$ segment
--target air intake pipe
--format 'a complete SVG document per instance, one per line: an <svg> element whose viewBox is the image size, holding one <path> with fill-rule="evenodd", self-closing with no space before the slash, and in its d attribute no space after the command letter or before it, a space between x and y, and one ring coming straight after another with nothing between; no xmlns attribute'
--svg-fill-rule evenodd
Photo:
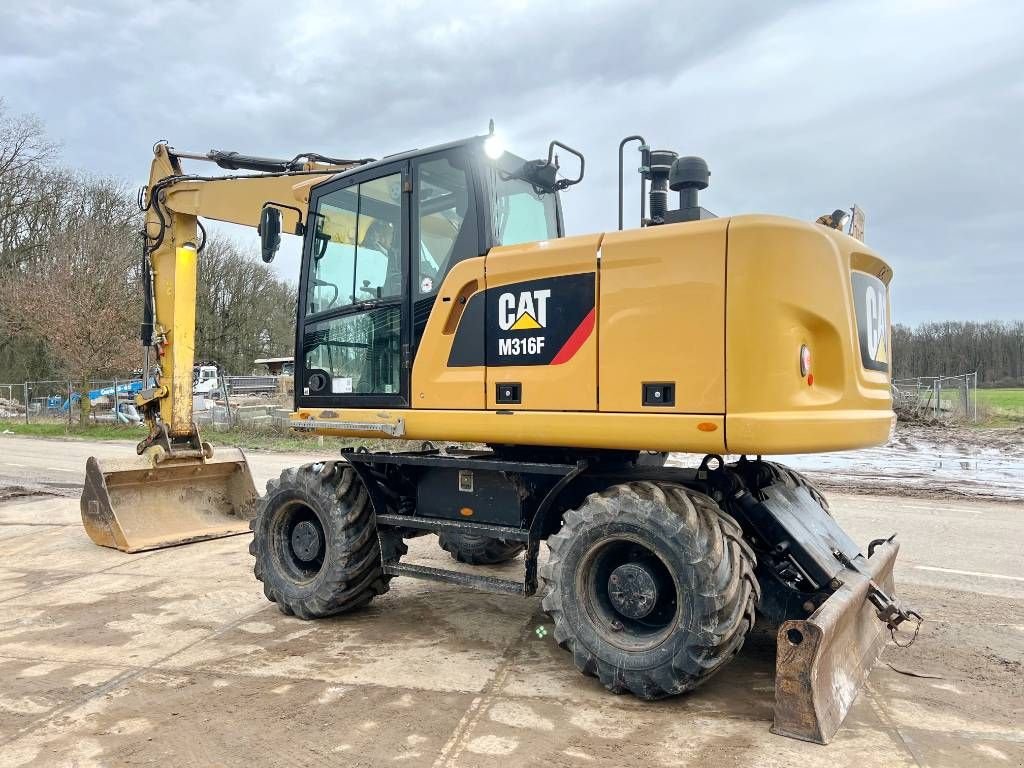
<svg viewBox="0 0 1024 768"><path fill-rule="evenodd" d="M650 184L649 196L650 206L650 224L659 224L664 222L668 208L669 178L678 154L669 150L651 150L649 157L649 163L645 175Z"/></svg>

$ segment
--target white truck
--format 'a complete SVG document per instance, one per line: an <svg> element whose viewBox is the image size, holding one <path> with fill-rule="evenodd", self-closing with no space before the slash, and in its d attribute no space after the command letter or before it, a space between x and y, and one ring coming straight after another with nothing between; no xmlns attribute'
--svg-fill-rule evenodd
<svg viewBox="0 0 1024 768"><path fill-rule="evenodd" d="M225 388L229 395L242 395L249 394L270 397L278 392L278 377L270 375L258 376L225 376L216 365L201 364L194 367L193 372L193 395L214 399L220 399Z"/></svg>

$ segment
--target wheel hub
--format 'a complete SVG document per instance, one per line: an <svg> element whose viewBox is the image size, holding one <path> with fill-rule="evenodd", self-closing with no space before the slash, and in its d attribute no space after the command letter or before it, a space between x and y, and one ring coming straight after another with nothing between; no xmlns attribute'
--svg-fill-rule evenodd
<svg viewBox="0 0 1024 768"><path fill-rule="evenodd" d="M658 590L655 575L645 565L638 563L626 563L614 569L608 578L608 597L615 610L630 619L641 619L649 615L656 605L658 598Z"/></svg>
<svg viewBox="0 0 1024 768"><path fill-rule="evenodd" d="M320 555L323 543L321 533L312 521L304 520L295 525L291 535L291 547L294 554L301 562L306 563L314 561Z"/></svg>

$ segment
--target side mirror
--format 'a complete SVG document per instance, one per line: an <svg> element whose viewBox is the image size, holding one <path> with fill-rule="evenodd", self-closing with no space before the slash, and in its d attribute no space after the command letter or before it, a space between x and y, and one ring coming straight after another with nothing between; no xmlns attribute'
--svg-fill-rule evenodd
<svg viewBox="0 0 1024 768"><path fill-rule="evenodd" d="M557 181L556 176L558 169L555 165L542 160L525 161L516 174L519 178L526 181L536 188L548 193L557 190Z"/></svg>
<svg viewBox="0 0 1024 768"><path fill-rule="evenodd" d="M261 239L261 252L262 260L268 264L272 262L281 245L282 215L280 209L268 204L262 209L258 229Z"/></svg>
<svg viewBox="0 0 1024 768"><path fill-rule="evenodd" d="M584 156L576 150L558 141L552 141L549 146L548 156L546 160L541 159L525 162L514 175L526 181L535 187L538 191L551 192L562 190L579 183L583 180L585 163ZM577 177L572 179L556 179L559 168L558 158L555 154L555 147L562 148L579 159L579 171Z"/></svg>

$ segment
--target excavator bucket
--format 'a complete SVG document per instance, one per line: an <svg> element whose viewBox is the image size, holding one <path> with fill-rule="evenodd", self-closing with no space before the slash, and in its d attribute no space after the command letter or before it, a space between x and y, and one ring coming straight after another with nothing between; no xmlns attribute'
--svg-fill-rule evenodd
<svg viewBox="0 0 1024 768"><path fill-rule="evenodd" d="M131 459L101 460L91 456L87 462L85 483L80 504L84 528L96 544L131 553L249 532L249 521L255 514L256 490L244 453L238 448L218 448L214 457L179 459L163 458L159 452L145 454Z"/></svg>
<svg viewBox="0 0 1024 768"><path fill-rule="evenodd" d="M838 730L885 645L888 632L886 623L880 619L869 595L872 582L893 596L893 568L899 546L894 540L878 545L862 571L846 567L838 576L841 586L805 620L785 621L778 630L773 733L826 745Z"/></svg>

